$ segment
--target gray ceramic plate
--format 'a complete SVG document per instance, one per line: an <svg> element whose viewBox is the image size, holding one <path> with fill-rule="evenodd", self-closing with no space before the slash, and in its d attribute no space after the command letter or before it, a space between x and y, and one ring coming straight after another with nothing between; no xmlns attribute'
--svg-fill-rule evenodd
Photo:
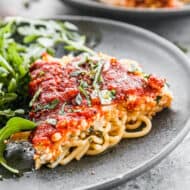
<svg viewBox="0 0 190 190"><path fill-rule="evenodd" d="M0 182L0 190L12 189L17 190L23 189L28 190L58 190L81 189L96 189L103 188L115 185L138 175L144 171L147 170L160 161L180 143L189 130L190 100L189 96L190 92L189 84L190 82L190 64L184 54L168 41L152 33L138 27L113 21L78 16L74 17L68 17L59 17L59 19L69 20L78 25L82 33L84 33L93 40L88 42L92 45L96 41L96 50L121 58L127 58L134 59L141 63L145 71L154 73L161 76L166 77L171 85L171 89L174 95L174 101L171 109L159 113L153 120L153 129L149 135L143 138L130 140L124 140L117 146L100 155L93 157L85 157L80 161L74 161L66 166L53 169L42 168L41 170L32 172L25 173L23 177L6 179Z"/></svg>
<svg viewBox="0 0 190 190"><path fill-rule="evenodd" d="M190 14L190 5L187 5L181 8L175 9L157 9L153 10L146 8L135 9L133 8L127 8L119 7L108 5L101 3L97 0L61 0L72 7L78 8L79 10L87 12L92 14L95 15L99 14L103 16L111 17L119 19L123 18L127 18L149 19L153 19L163 17L175 16L184 15Z"/></svg>

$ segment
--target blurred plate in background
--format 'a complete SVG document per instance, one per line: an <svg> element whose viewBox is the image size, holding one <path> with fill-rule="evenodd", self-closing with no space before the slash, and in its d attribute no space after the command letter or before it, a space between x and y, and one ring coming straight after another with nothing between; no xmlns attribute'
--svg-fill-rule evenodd
<svg viewBox="0 0 190 190"><path fill-rule="evenodd" d="M93 15L98 16L106 16L110 18L116 18L120 19L123 18L127 18L125 19L131 18L136 19L134 18L141 19L152 19L164 17L186 15L190 14L190 5L184 5L184 7L180 8L159 8L152 10L154 9L146 8L130 8L120 7L108 5L101 3L97 0L61 0L65 3L71 6L87 13L93 13Z"/></svg>

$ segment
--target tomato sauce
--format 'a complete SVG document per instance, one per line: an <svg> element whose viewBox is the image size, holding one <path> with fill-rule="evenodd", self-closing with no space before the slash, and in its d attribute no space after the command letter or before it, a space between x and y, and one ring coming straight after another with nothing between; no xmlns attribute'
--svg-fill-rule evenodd
<svg viewBox="0 0 190 190"><path fill-rule="evenodd" d="M35 62L30 69L31 82L29 84L29 90L31 97L35 97L40 88L40 93L33 102L30 114L30 118L38 123L39 123L37 129L33 132L32 141L35 144L52 145L52 135L58 132L62 134L63 136L70 132L76 131L77 129L84 130L89 127L89 123L95 118L97 114L102 114L101 106L103 104L100 97L96 94L92 96L95 90L108 93L104 96L111 100L108 104L115 104L123 101L127 102L129 96L136 96L139 101L144 96L149 96L155 98L158 93L165 84L165 80L159 78L153 75L150 75L147 80L137 72L129 72L128 68L115 59L114 58L106 60L92 59L88 58L88 60L82 61L85 57L73 58L67 65L62 64L61 61L53 61L43 60ZM128 109L133 110L138 104L138 102L131 104L129 103Z"/></svg>

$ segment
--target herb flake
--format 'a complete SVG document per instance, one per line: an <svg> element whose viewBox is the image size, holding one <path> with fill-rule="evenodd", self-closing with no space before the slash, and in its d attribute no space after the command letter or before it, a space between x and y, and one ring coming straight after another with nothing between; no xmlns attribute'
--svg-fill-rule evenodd
<svg viewBox="0 0 190 190"><path fill-rule="evenodd" d="M82 101L82 97L81 97L80 93L76 96L75 101L77 104L77 105L81 105Z"/></svg>

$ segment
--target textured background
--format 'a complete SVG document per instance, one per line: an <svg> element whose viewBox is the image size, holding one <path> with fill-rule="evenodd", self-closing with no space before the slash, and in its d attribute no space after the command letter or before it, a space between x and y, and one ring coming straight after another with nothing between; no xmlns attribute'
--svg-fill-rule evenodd
<svg viewBox="0 0 190 190"><path fill-rule="evenodd" d="M190 135L188 135L181 145L174 151L165 159L158 165L154 168L138 177L119 186L112 189L121 190L129 189L133 190L189 190L190 188ZM30 3L28 8L26 8L28 5L28 1L24 0L0 0L0 16L13 16L18 15L30 17L49 17L57 15L70 14L84 14L74 10L63 5L62 1L54 0L34 0ZM186 48L190 48L190 16L182 16L179 18L167 18L155 21L127 21L132 23L149 29L155 32L173 42L177 43ZM187 56L190 56L190 51L187 52ZM97 16L96 13L91 13L92 15Z"/></svg>

